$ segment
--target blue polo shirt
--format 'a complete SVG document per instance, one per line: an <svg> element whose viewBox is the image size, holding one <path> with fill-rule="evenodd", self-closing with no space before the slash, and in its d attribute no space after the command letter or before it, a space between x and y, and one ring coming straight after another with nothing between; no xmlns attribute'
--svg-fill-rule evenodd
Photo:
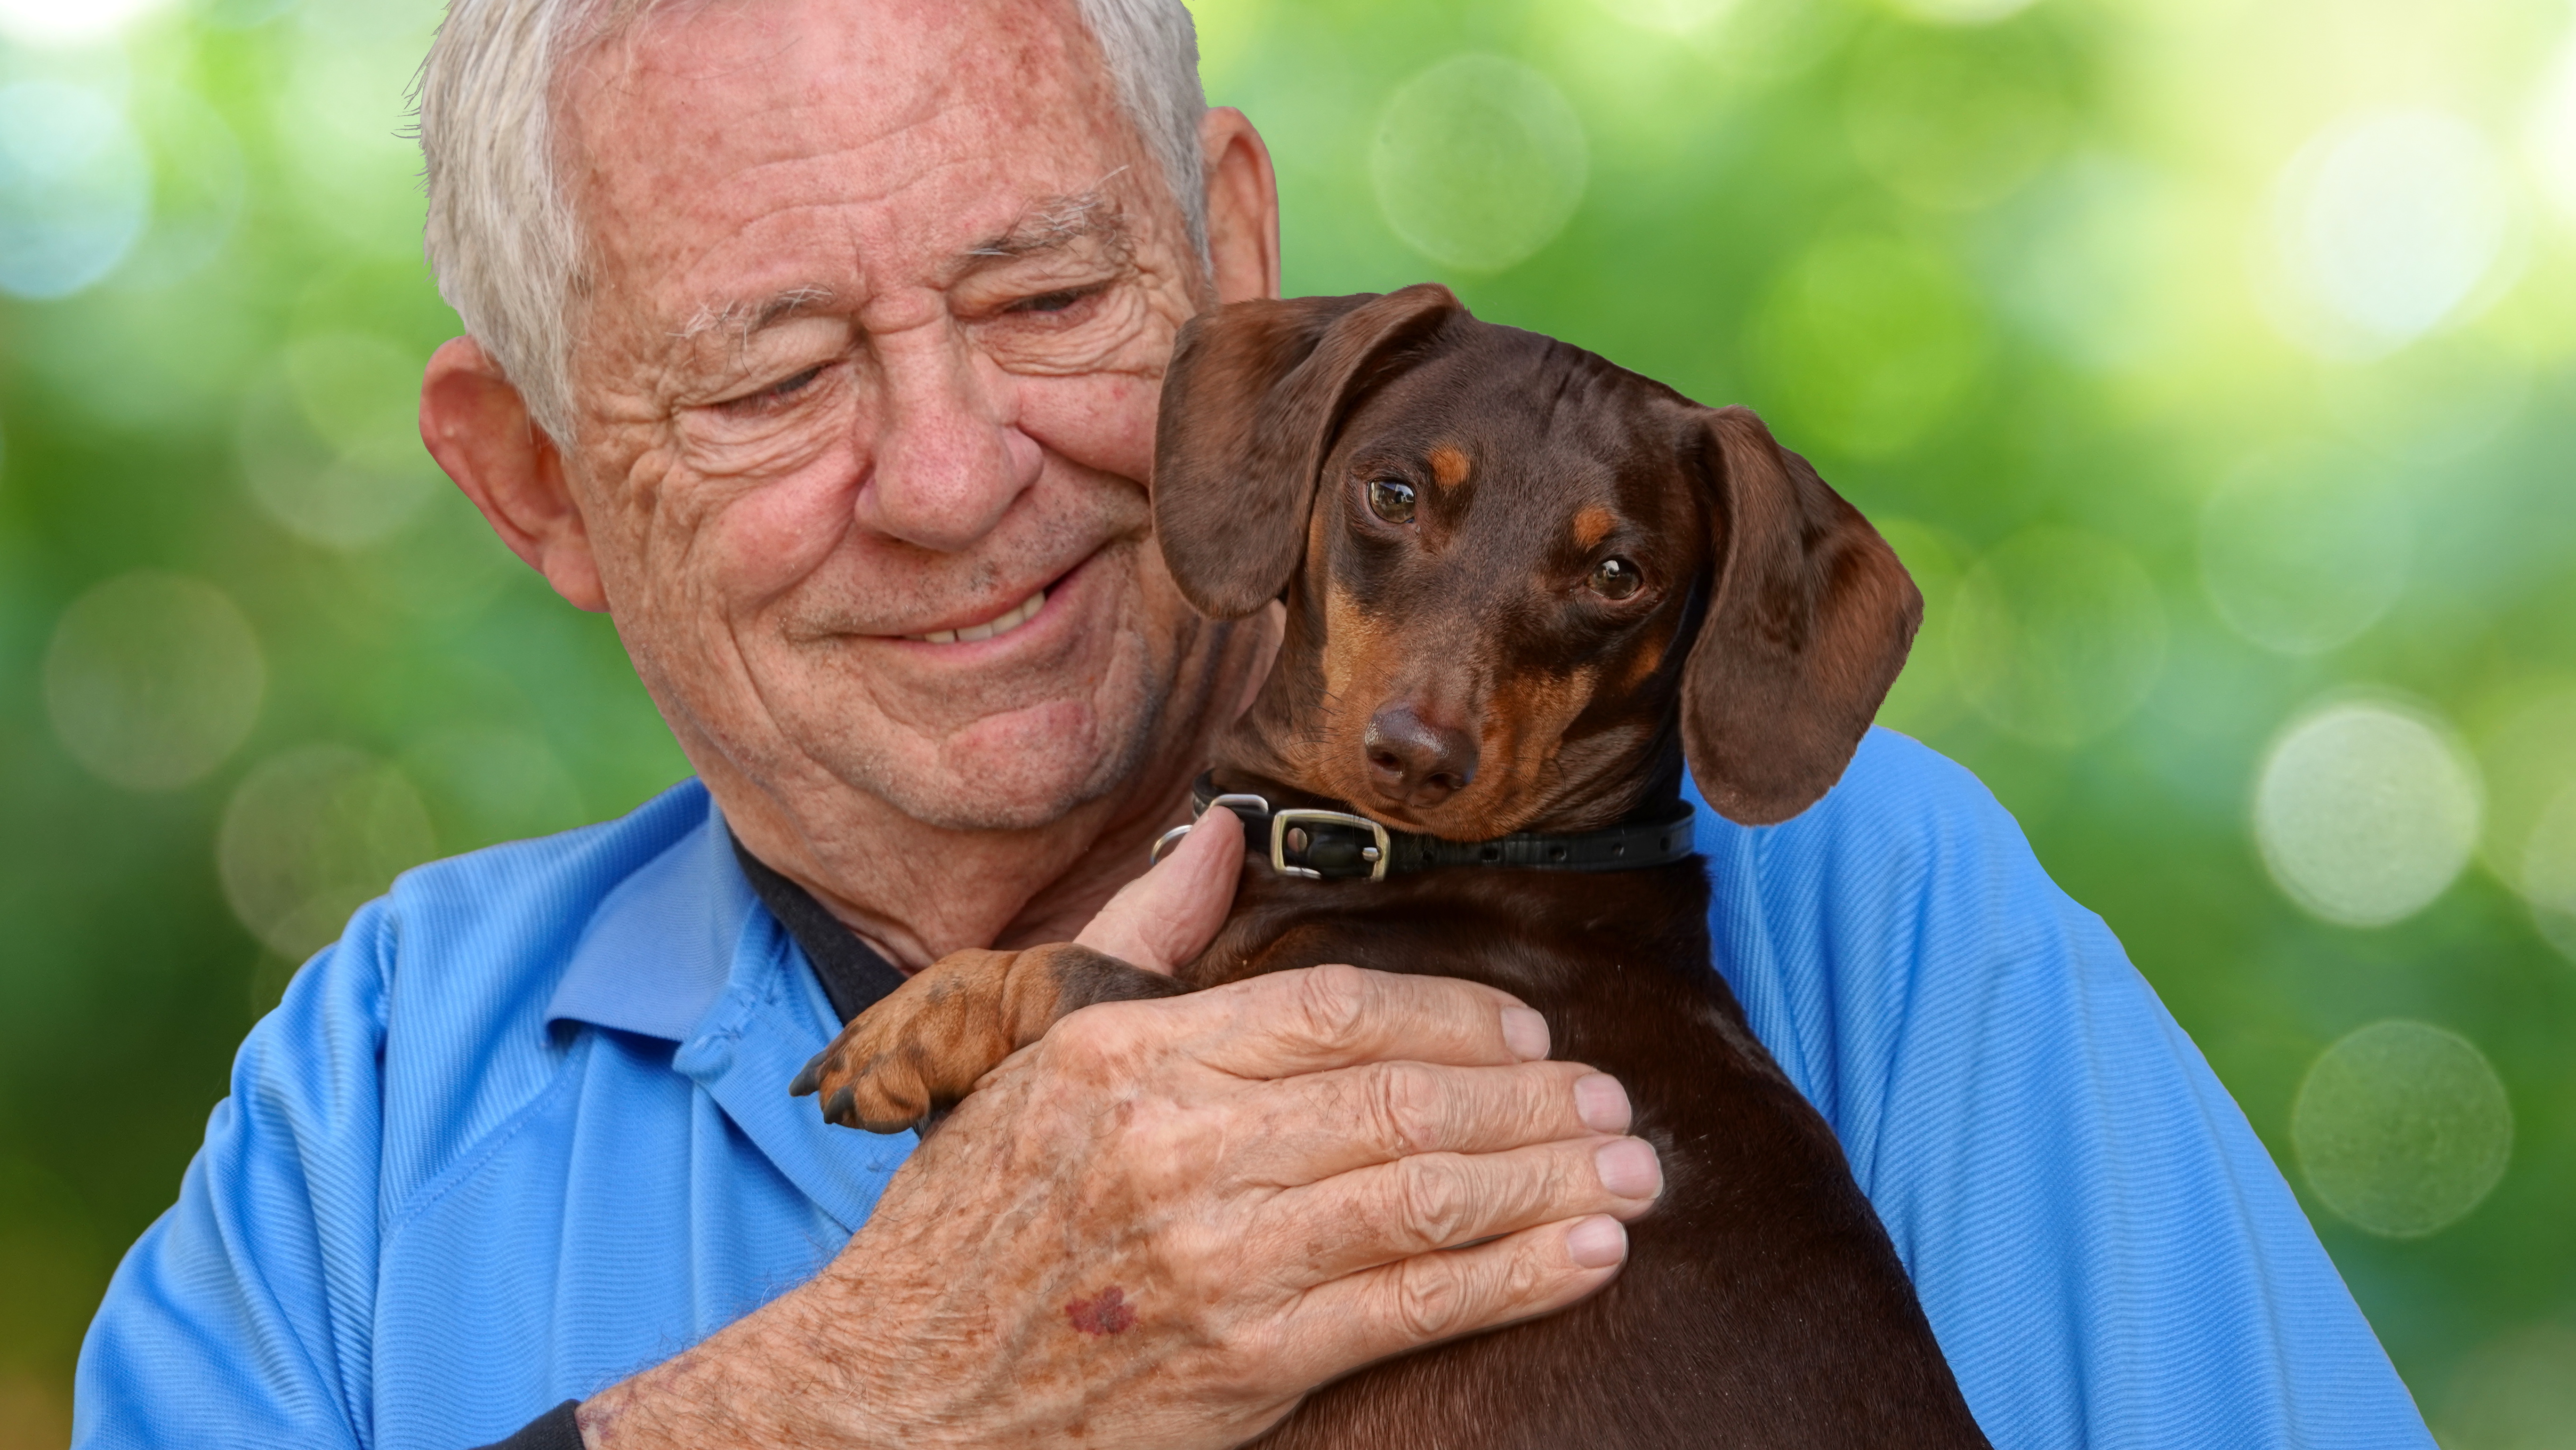
<svg viewBox="0 0 2576 1450"><path fill-rule="evenodd" d="M838 1027L809 962L747 884L707 793L690 781L617 822L420 867L363 910L251 1032L174 1205L126 1254L78 1363L76 1447L351 1447L457 1450L502 1438L550 1407L669 1357L816 1272L862 1222L915 1141L831 1128L785 1084ZM1831 1122L1906 1264L1971 1407L1998 1447L2431 1446L2410 1399L2246 1120L2103 926L2047 879L2012 820L1968 773L1909 739L1877 730L1829 797L1792 823L1746 830L1701 810L1718 964L1781 1065Z"/></svg>

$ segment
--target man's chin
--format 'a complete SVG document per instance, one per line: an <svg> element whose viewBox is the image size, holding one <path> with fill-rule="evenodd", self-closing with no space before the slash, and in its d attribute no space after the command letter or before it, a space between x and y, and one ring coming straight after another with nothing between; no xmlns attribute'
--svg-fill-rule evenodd
<svg viewBox="0 0 2576 1450"><path fill-rule="evenodd" d="M1078 808L1112 793L1134 777L1151 731L1150 720L1125 721L1126 728L1111 732L1089 705L1059 702L981 721L947 739L934 760L909 768L889 762L894 768L843 774L850 784L877 795L909 817L935 827L956 831L1037 830L1054 824Z"/></svg>

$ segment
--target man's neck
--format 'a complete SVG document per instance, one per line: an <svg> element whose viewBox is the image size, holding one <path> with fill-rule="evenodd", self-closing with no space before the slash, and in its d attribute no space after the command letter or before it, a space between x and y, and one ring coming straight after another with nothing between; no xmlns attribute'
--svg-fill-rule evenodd
<svg viewBox="0 0 2576 1450"><path fill-rule="evenodd" d="M1152 840L1189 817L1189 787L1216 737L1250 701L1277 647L1277 621L1259 618L1232 629L1213 631L1215 646L1181 672L1143 765L1117 787L1037 828L961 829L928 824L835 781L756 783L718 759L700 760L700 771L742 846L770 868L800 886L887 961L909 974L951 952L972 947L1014 948L1073 938L1119 888L1144 870Z"/></svg>

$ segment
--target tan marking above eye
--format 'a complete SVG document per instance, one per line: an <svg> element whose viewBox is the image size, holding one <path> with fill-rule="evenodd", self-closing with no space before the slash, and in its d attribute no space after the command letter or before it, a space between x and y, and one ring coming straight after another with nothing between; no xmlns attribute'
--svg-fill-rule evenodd
<svg viewBox="0 0 2576 1450"><path fill-rule="evenodd" d="M1428 460L1434 480L1443 487L1453 487L1465 481L1470 471L1470 463L1466 455L1455 446L1443 445L1430 450Z"/></svg>
<svg viewBox="0 0 2576 1450"><path fill-rule="evenodd" d="M1587 505L1575 515L1573 522L1574 537L1583 549L1589 550L1597 546L1615 527L1616 519L1610 510L1600 505Z"/></svg>

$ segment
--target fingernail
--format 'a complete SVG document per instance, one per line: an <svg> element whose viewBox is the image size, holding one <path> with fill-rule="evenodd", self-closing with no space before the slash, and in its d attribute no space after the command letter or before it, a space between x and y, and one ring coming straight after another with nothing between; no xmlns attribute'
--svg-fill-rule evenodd
<svg viewBox="0 0 2576 1450"><path fill-rule="evenodd" d="M1520 1006L1508 1006L1501 1010L1501 1032L1506 1045L1521 1061L1543 1060L1548 1055L1550 1036L1545 1019L1535 1010Z"/></svg>
<svg viewBox="0 0 2576 1450"><path fill-rule="evenodd" d="M1607 1074L1593 1073L1578 1079L1572 1086L1579 1120L1595 1132L1615 1134L1625 1133L1631 1123L1631 1103L1622 1085Z"/></svg>
<svg viewBox="0 0 2576 1450"><path fill-rule="evenodd" d="M1565 1243L1570 1257L1579 1267L1594 1269L1616 1265L1624 1259L1627 1241L1624 1227L1616 1220L1603 1215L1582 1220L1568 1231Z"/></svg>
<svg viewBox="0 0 2576 1450"><path fill-rule="evenodd" d="M1651 1198L1659 1191L1662 1181L1659 1160L1652 1146L1639 1138L1619 1138L1596 1150L1596 1171L1604 1189L1622 1198L1637 1199Z"/></svg>

